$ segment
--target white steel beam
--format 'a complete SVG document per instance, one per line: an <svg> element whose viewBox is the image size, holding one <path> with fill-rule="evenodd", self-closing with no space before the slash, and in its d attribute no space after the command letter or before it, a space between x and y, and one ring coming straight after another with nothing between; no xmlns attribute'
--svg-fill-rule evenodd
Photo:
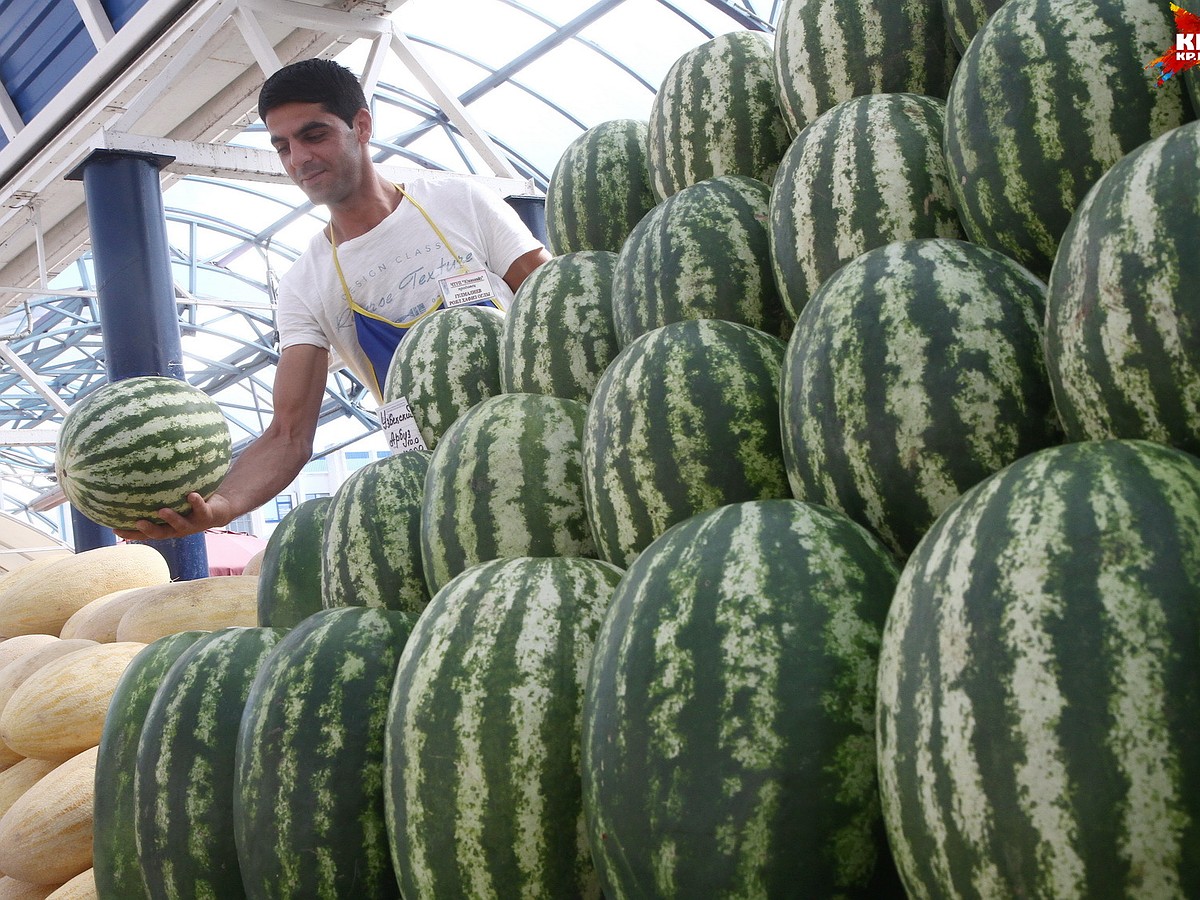
<svg viewBox="0 0 1200 900"><path fill-rule="evenodd" d="M10 429L0 430L0 446L56 446L59 430L58 426L49 428Z"/></svg>
<svg viewBox="0 0 1200 900"><path fill-rule="evenodd" d="M255 17L244 8L240 6L234 12L234 20L260 68L267 77L281 68L281 62L269 38Z"/></svg>
<svg viewBox="0 0 1200 900"><path fill-rule="evenodd" d="M475 121L456 96L450 93L420 59L411 42L397 27L393 27L391 45L394 53L417 78L454 125L483 158L496 176L515 177L517 173L488 135Z"/></svg>
<svg viewBox="0 0 1200 900"><path fill-rule="evenodd" d="M70 408L45 382L42 378L35 373L6 343L0 343L0 357L28 382L41 397L53 408L65 417Z"/></svg>
<svg viewBox="0 0 1200 900"><path fill-rule="evenodd" d="M18 110L4 86L0 83L0 128L8 139L12 140L25 125Z"/></svg>
<svg viewBox="0 0 1200 900"><path fill-rule="evenodd" d="M74 0L75 5L83 21L87 31L97 49L104 47L115 35L115 31L107 14L99 0Z"/></svg>

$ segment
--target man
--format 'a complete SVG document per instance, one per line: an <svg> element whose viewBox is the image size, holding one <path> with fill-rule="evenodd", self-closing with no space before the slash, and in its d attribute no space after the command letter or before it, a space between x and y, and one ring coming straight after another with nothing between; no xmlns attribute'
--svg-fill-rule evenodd
<svg viewBox="0 0 1200 900"><path fill-rule="evenodd" d="M278 319L281 351L274 382L274 416L268 428L242 452L213 496L189 495L192 511L185 517L167 508L158 512L165 524L140 521L138 531L117 532L128 540L173 538L224 525L267 502L290 484L310 458L328 371L346 365L379 396L390 354L412 321L453 301L457 277L472 284L471 298L483 297L504 309L525 278L550 256L502 199L464 179L416 180L404 186L391 183L376 170L371 160L372 118L359 82L350 71L332 61L312 59L283 68L265 82L259 96L259 113L288 175L314 203L327 206L331 220L281 280Z"/></svg>

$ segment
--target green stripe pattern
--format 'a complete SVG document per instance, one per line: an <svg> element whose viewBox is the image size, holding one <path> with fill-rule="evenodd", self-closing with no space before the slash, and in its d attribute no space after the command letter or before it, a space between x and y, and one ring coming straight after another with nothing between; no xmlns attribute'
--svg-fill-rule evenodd
<svg viewBox="0 0 1200 900"><path fill-rule="evenodd" d="M584 506L582 463L582 431L587 407L576 401L536 394L516 393L489 398L468 411L450 428L429 461L420 520L421 550L425 576L432 595L467 567L492 559L525 556L596 556Z"/></svg>
<svg viewBox="0 0 1200 900"><path fill-rule="evenodd" d="M1031 454L972 489L939 520L904 567L885 629L879 669L877 735L884 816L897 865L911 898L1126 897L1182 898L1200 896L1200 543L1200 459L1151 442L1111 440L1068 444Z"/></svg>
<svg viewBox="0 0 1200 900"><path fill-rule="evenodd" d="M897 574L888 552L864 530L837 512L791 499L736 503L700 514L673 527L638 556L621 579L602 625L587 685L583 731L584 797L588 828L607 898L879 896L866 890L883 850L874 743L875 676L880 639Z"/></svg>
<svg viewBox="0 0 1200 900"><path fill-rule="evenodd" d="M405 900L454 897L489 898L599 898L599 887L583 823L580 753L584 685L596 634L621 571L600 561L560 557L495 560L467 569L437 594L414 628L398 665L388 718L385 795L394 863Z"/></svg>
<svg viewBox="0 0 1200 900"><path fill-rule="evenodd" d="M941 0L900 0L883 4L869 0L784 0L778 15L771 68L778 83L779 105L793 135L797 135L820 115L852 97L886 93L912 93L942 98L946 97L959 55L947 32Z"/></svg>
<svg viewBox="0 0 1200 900"><path fill-rule="evenodd" d="M729 503L790 496L780 437L779 382L786 345L779 339L744 325L711 319L673 323L643 335L623 350L604 374L589 405L583 440L584 497L599 556L623 568L669 527L697 513Z"/></svg>
<svg viewBox="0 0 1200 900"><path fill-rule="evenodd" d="M648 165L652 189L659 202L687 186L718 175L744 175L769 184L791 138L778 104L771 64L772 54L770 38L758 32L736 31L710 39L680 56L670 67L652 103L648 123Z"/></svg>
<svg viewBox="0 0 1200 900"><path fill-rule="evenodd" d="M133 658L115 687L106 716L98 750L93 807L93 870L97 896L102 900L139 900L148 896L137 853L135 779L139 741L148 710L168 670L181 654L206 633L199 631L184 631L164 637L148 645Z"/></svg>
<svg viewBox="0 0 1200 900"><path fill-rule="evenodd" d="M312 615L285 636L264 660L249 691L238 735L233 806L233 828L242 875L248 897L378 900L400 897L389 849L384 807L384 746L389 700L399 657L417 616L406 612L359 607L323 610Z"/></svg>
<svg viewBox="0 0 1200 900"><path fill-rule="evenodd" d="M612 280L618 253L605 250L584 250L553 257L530 274L519 288L504 321L500 352L500 381L504 393L540 393L586 403L590 398L600 377L619 350L612 321Z"/></svg>
<svg viewBox="0 0 1200 900"><path fill-rule="evenodd" d="M287 513L269 537L260 568L257 598L257 625L264 627L291 628L308 616L323 608L322 591L322 570L325 542L324 538L325 520L333 500L332 496L307 499Z"/></svg>
<svg viewBox="0 0 1200 900"><path fill-rule="evenodd" d="M634 229L619 254L613 278L611 312L619 347L624 347L644 333L667 324L688 319L712 318L742 323L785 339L791 331L791 318L784 313L772 270L767 225L771 189L761 181L741 175L726 175L707 179L683 188L659 204Z"/></svg>
<svg viewBox="0 0 1200 900"><path fill-rule="evenodd" d="M105 384L74 406L64 419L58 438L55 469L60 486L72 505L95 523L114 528L134 529L138 518L158 522L157 510L168 507L186 515L192 507L184 498L193 490L209 497L223 478L231 459L231 440L228 426L218 404L199 389L172 377L140 376Z"/></svg>
<svg viewBox="0 0 1200 900"><path fill-rule="evenodd" d="M999 7L1004 0L941 0L949 34L957 50L961 54L979 30Z"/></svg>
<svg viewBox="0 0 1200 900"><path fill-rule="evenodd" d="M384 404L406 397L426 448L432 450L445 431L459 416L476 403L501 392L499 366L503 313L492 307L468 306L445 309L428 314L412 326L394 353L383 387Z"/></svg>
<svg viewBox="0 0 1200 900"><path fill-rule="evenodd" d="M182 652L165 675L147 713L138 748L135 782L137 852L150 898L201 897L228 900L245 896L233 832L233 799L237 734L246 699L260 664L285 633L281 629L232 627L208 633Z"/></svg>
<svg viewBox="0 0 1200 900"><path fill-rule="evenodd" d="M1043 284L1002 254L967 242L933 238L894 243L869 251L843 267L819 289L799 318L787 351L782 378L784 455L793 496L836 508L870 528L901 557L910 553L924 532L959 494L1019 457L1061 440L1042 349Z"/></svg>
<svg viewBox="0 0 1200 900"><path fill-rule="evenodd" d="M323 607L366 606L420 613L429 599L420 547L420 519L426 475L432 455L427 451L407 451L374 461L353 472L334 493L325 521L321 561L321 602Z"/></svg>
<svg viewBox="0 0 1200 900"><path fill-rule="evenodd" d="M1200 123L1190 123L1170 131L1126 156L1102 177L1078 209L1062 240L1048 284L1047 357L1056 402L1068 437L1075 440L1114 437L1151 439L1200 454L1200 269Z"/></svg>
<svg viewBox="0 0 1200 900"><path fill-rule="evenodd" d="M959 238L964 237L954 206L942 149L944 102L914 94L894 93L853 98L820 115L798 135L782 161L771 190L768 233L774 277L789 315L795 319L818 287L842 265L865 251L894 241L930 237Z"/></svg>
<svg viewBox="0 0 1200 900"><path fill-rule="evenodd" d="M647 157L648 124L636 119L615 119L602 122L586 130L568 145L553 170L547 188L545 206L547 242L550 252L555 256L582 251L618 251L632 228L653 206L656 201L650 185Z"/></svg>
<svg viewBox="0 0 1200 900"><path fill-rule="evenodd" d="M1154 0L1012 0L995 11L965 52L947 99L945 148L956 205L969 239L1011 255L1042 279L1047 278L1060 239L1075 209L1096 180L1119 159L1142 144L1191 118L1178 84L1157 87L1144 65L1174 43L1174 23L1167 3Z"/></svg>

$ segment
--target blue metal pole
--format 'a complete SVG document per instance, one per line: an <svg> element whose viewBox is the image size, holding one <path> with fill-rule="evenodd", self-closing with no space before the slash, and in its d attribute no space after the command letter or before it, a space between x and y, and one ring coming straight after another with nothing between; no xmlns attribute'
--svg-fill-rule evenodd
<svg viewBox="0 0 1200 900"><path fill-rule="evenodd" d="M547 245L547 232L545 212L545 197L534 195L513 195L505 198L506 202L513 208L532 233L543 245Z"/></svg>
<svg viewBox="0 0 1200 900"><path fill-rule="evenodd" d="M108 377L110 382L141 375L158 375L185 379L180 331L171 272L164 206L158 173L172 158L154 155L99 150L92 153L67 179L83 181L87 206L98 297L98 309ZM164 555L174 580L189 580L208 576L207 551L202 533L178 539L149 542ZM76 532L76 551L92 547L81 546ZM85 531L85 543L95 539Z"/></svg>

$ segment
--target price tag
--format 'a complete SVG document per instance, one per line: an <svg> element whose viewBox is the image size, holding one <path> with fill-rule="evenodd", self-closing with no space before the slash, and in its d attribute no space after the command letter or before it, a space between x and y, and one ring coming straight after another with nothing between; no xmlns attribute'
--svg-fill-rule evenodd
<svg viewBox="0 0 1200 900"><path fill-rule="evenodd" d="M390 448L393 454L416 450L427 450L407 399L401 397L378 408L378 416Z"/></svg>
<svg viewBox="0 0 1200 900"><path fill-rule="evenodd" d="M471 305L495 300L487 271L481 269L465 273L439 278L444 308Z"/></svg>

